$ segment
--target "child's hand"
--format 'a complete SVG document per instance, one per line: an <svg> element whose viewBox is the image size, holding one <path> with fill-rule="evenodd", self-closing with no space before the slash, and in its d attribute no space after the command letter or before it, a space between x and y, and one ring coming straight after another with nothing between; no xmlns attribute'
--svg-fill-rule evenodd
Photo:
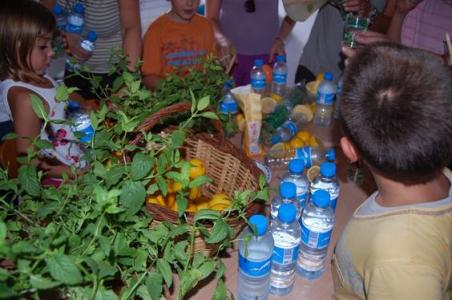
<svg viewBox="0 0 452 300"><path fill-rule="evenodd" d="M284 41L280 38L275 38L275 40L273 42L271 49L270 48L269 63L270 63L274 61L274 57L277 55L286 55L285 50L285 46Z"/></svg>

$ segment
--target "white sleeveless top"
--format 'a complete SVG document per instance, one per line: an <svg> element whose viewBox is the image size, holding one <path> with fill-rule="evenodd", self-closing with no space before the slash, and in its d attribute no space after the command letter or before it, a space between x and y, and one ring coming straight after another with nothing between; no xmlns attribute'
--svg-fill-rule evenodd
<svg viewBox="0 0 452 300"><path fill-rule="evenodd" d="M80 143L74 135L70 125L66 124L56 124L51 122L47 128L41 128L40 139L50 141L54 147L50 149L42 149L41 152L44 156L56 159L63 164L70 166L74 166L77 168L82 168L86 166L86 161L82 158L84 154ZM45 77L50 80L53 86L52 88L42 88L23 82L7 79L0 83L0 123L9 120L14 121L9 105L7 97L9 89L16 86L23 87L33 92L39 96L47 103L49 110L49 120L66 120L66 102L58 102L55 100L56 88L56 83L47 74Z"/></svg>

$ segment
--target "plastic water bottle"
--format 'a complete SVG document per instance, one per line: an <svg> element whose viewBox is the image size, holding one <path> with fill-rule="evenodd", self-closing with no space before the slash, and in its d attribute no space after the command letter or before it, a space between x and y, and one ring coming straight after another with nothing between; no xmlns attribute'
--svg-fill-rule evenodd
<svg viewBox="0 0 452 300"><path fill-rule="evenodd" d="M278 218L272 221L271 229L274 241L274 245L272 259L272 264L270 282L270 293L280 296L289 294L293 288L295 277L295 270L301 237L301 229L300 224L296 218L296 208L291 204L282 204L278 210Z"/></svg>
<svg viewBox="0 0 452 300"><path fill-rule="evenodd" d="M313 122L315 126L322 127L328 127L331 123L333 111L333 107L336 91L336 86L333 82L333 74L330 72L325 72L324 76L324 80L319 84L316 102L316 109Z"/></svg>
<svg viewBox="0 0 452 300"><path fill-rule="evenodd" d="M52 7L52 11L54 15L55 16L57 29L61 31L65 31L66 29L67 22L65 10L64 10L63 6L57 3Z"/></svg>
<svg viewBox="0 0 452 300"><path fill-rule="evenodd" d="M97 40L97 36L96 32L92 31L89 31L86 38L81 41L80 46L83 49L88 52L93 52L95 48L95 41ZM75 57L68 57L66 60L66 70L73 72L80 70L80 64L84 63L84 61L79 59ZM73 61L76 60L77 62Z"/></svg>
<svg viewBox="0 0 452 300"><path fill-rule="evenodd" d="M79 135L79 139L82 143L89 144L92 139L94 134L94 130L92 126L89 114L81 108L79 103L75 101L69 101L67 108L67 119L72 123L72 127L73 131Z"/></svg>
<svg viewBox="0 0 452 300"><path fill-rule="evenodd" d="M296 187L296 199L298 200L301 210L302 210L306 207L306 203L309 186L309 182L305 174L303 174L305 166L304 160L300 159L292 159L289 164L289 172L283 177L282 182L292 182Z"/></svg>
<svg viewBox="0 0 452 300"><path fill-rule="evenodd" d="M271 259L273 251L274 241L270 230L268 230L268 225L266 217L262 215L254 215L249 220L250 225L254 225L256 230L255 234L249 227L245 229L239 238L239 258L238 295L238 299L248 300L263 299L267 299L269 292L269 288L271 268Z"/></svg>
<svg viewBox="0 0 452 300"><path fill-rule="evenodd" d="M230 114L232 115L237 114L238 110L238 106L236 101L230 92L224 95L220 102L219 110L221 114L225 114L226 115Z"/></svg>
<svg viewBox="0 0 452 300"><path fill-rule="evenodd" d="M281 204L288 203L293 204L296 208L297 212L296 215L297 221L300 217L301 211L299 203L296 199L296 187L294 183L281 181L279 187L279 196L273 197L270 208L270 215L271 219L276 219L278 214L278 210Z"/></svg>
<svg viewBox="0 0 452 300"><path fill-rule="evenodd" d="M335 119L339 119L340 115L340 113L339 109L342 92L342 90L343 80L341 76L339 80L338 80L336 98L334 112L334 117Z"/></svg>
<svg viewBox="0 0 452 300"><path fill-rule="evenodd" d="M287 85L287 77L288 69L286 63L286 59L284 55L278 55L272 69L272 79L271 96L278 101L282 99L286 93Z"/></svg>
<svg viewBox="0 0 452 300"><path fill-rule="evenodd" d="M255 64L252 69L250 73L251 81L251 88L253 92L262 95L265 93L266 87L266 78L265 74L263 70L264 61L261 59L255 59Z"/></svg>
<svg viewBox="0 0 452 300"><path fill-rule="evenodd" d="M73 6L72 12L67 16L66 32L77 34L82 34L82 33L84 29L84 12L85 8L83 4L79 2Z"/></svg>
<svg viewBox="0 0 452 300"><path fill-rule="evenodd" d="M310 188L310 195L314 194L318 190L324 190L328 192L330 196L330 205L334 212L336 207L338 198L340 193L340 186L338 181L336 177L336 164L332 162L323 162L320 166L320 172L316 178L312 182Z"/></svg>
<svg viewBox="0 0 452 300"><path fill-rule="evenodd" d="M292 149L276 150L272 150L267 153L265 157L265 161L268 166L275 169L280 168L286 167L292 159L303 159L305 163L305 167L309 168L314 165L319 165L325 160L330 161L334 161L336 158L336 152L334 148L325 148L321 145L314 147L309 146Z"/></svg>
<svg viewBox="0 0 452 300"><path fill-rule="evenodd" d="M299 250L296 269L298 274L302 277L311 280L315 279L321 276L325 268L325 262L329 243L334 225L334 213L329 205L330 199L328 192L321 190L317 190L312 196L312 198L303 213L301 225L302 233L302 239Z"/></svg>
<svg viewBox="0 0 452 300"><path fill-rule="evenodd" d="M281 142L286 142L293 138L297 133L299 131L306 126L308 120L304 119L298 119L300 120L291 119L291 118L286 121L279 127L276 129L276 133L272 136L272 144L275 144Z"/></svg>

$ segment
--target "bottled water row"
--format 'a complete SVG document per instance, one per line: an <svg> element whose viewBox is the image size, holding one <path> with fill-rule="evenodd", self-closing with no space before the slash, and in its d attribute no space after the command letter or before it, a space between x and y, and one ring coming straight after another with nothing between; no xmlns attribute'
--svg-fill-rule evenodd
<svg viewBox="0 0 452 300"><path fill-rule="evenodd" d="M274 63L272 69L271 95L271 97L279 101L283 98L286 92L287 86L287 73L288 71L286 63L286 57L283 55L277 55ZM263 96L266 94L268 88L266 84L266 75L264 69L264 61L261 59L256 59L253 67L250 73L250 77L252 91Z"/></svg>
<svg viewBox="0 0 452 300"><path fill-rule="evenodd" d="M294 159L289 164L289 172L281 181L279 189L279 196L274 198L271 204L270 214L271 224L269 230L266 218L261 215L252 216L250 223L255 229L246 229L240 237L238 299L266 299L269 293L279 296L286 295L292 291L295 279L295 272L305 279L312 280L318 278L324 271L327 251L335 221L334 210L340 190L338 181L335 176L336 168L335 164L331 162L325 162L321 164L321 172L310 185L304 173L304 161L300 159Z"/></svg>

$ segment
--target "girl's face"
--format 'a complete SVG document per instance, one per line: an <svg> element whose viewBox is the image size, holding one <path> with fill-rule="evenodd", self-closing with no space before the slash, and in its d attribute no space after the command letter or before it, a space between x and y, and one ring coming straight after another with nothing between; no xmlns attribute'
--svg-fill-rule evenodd
<svg viewBox="0 0 452 300"><path fill-rule="evenodd" d="M171 12L172 12L174 17L176 17L179 21L188 22L192 19L195 14L200 3L200 0L171 0L172 7Z"/></svg>
<svg viewBox="0 0 452 300"><path fill-rule="evenodd" d="M32 67L33 71L40 75L44 74L46 70L49 66L52 58L54 54L51 43L52 36L50 33L38 38L37 38L34 46L31 52L30 57L29 65Z"/></svg>

